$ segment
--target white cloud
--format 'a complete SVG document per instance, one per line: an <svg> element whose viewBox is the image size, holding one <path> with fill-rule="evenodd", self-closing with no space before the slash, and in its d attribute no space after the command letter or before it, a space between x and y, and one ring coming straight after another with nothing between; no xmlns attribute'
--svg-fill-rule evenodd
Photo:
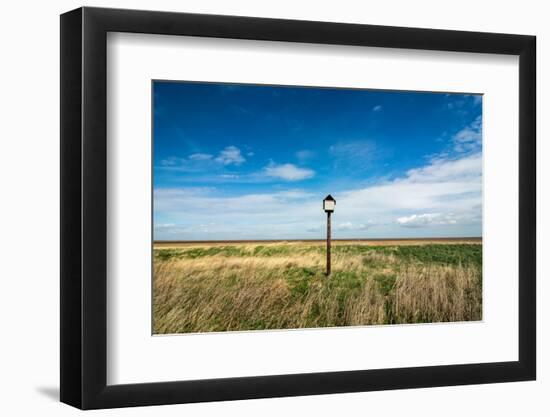
<svg viewBox="0 0 550 417"><path fill-rule="evenodd" d="M289 163L285 164L279 165L273 163L264 168L265 174L269 177L278 178L282 179L286 181L296 181L311 178L316 174L313 170L306 168L301 168Z"/></svg>
<svg viewBox="0 0 550 417"><path fill-rule="evenodd" d="M365 211L378 214L401 212L408 215L419 211L430 212L452 212L470 209L481 204L481 153L454 160L438 160L424 167L410 170L405 177L356 190L352 190L341 193L338 202L340 209L355 215Z"/></svg>
<svg viewBox="0 0 550 417"><path fill-rule="evenodd" d="M239 165L246 161L242 155L240 149L234 146L227 146L224 150L220 151L219 155L214 159L224 165Z"/></svg>
<svg viewBox="0 0 550 417"><path fill-rule="evenodd" d="M453 214L431 213L426 213L422 214L414 214L410 216L400 217L396 220L399 225L406 227L419 227L437 225L452 225L457 224L457 220Z"/></svg>
<svg viewBox="0 0 550 417"><path fill-rule="evenodd" d="M412 183L435 182L447 182L455 180L463 181L467 179L473 178L480 181L482 161L481 156L481 152L470 156L457 159L451 159L437 158L432 160L431 164L424 167L412 169L407 172L407 180Z"/></svg>
<svg viewBox="0 0 550 417"><path fill-rule="evenodd" d="M341 223L337 226L337 230L352 230L353 226L354 225L350 222L343 222L345 223Z"/></svg>
<svg viewBox="0 0 550 417"><path fill-rule="evenodd" d="M372 111L377 112L381 111L382 109L382 105L377 105L373 107Z"/></svg>

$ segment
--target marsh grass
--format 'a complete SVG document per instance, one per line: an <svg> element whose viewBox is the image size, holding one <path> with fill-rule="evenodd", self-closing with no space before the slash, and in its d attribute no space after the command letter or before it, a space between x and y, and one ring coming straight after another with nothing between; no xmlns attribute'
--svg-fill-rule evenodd
<svg viewBox="0 0 550 417"><path fill-rule="evenodd" d="M482 320L481 244L432 244L397 246L336 245L333 250L332 273L328 278L324 275L325 255L324 246L302 242L292 243L206 245L184 248L155 248L154 256L153 309L154 334L243 330L306 328L382 324L423 323Z"/></svg>

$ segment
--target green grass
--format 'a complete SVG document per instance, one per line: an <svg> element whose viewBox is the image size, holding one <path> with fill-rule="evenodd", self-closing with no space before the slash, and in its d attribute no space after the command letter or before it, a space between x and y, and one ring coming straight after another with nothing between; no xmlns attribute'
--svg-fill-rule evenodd
<svg viewBox="0 0 550 417"><path fill-rule="evenodd" d="M246 246L241 246L229 245L227 246L214 246L203 248L203 247L184 249L175 249L171 248L155 249L154 256L160 260L177 259L193 259L210 256L238 257L253 256L261 257L284 256L293 253L304 253L318 251L317 247L297 248L290 246L267 246L259 245L251 249Z"/></svg>
<svg viewBox="0 0 550 417"><path fill-rule="evenodd" d="M409 246L401 246L397 247L396 254L399 258L415 262L426 263L433 263L449 265L473 265L481 267L482 263L482 245L460 244L447 245L437 244L427 244L429 245Z"/></svg>
<svg viewBox="0 0 550 417"><path fill-rule="evenodd" d="M393 255L404 261L424 263L434 263L450 265L456 265L460 264L467 265L471 264L481 266L482 260L482 246L470 244L425 244L421 245L378 246L354 245L345 245L337 246L333 249L334 253L348 254L353 255L375 252L387 255Z"/></svg>

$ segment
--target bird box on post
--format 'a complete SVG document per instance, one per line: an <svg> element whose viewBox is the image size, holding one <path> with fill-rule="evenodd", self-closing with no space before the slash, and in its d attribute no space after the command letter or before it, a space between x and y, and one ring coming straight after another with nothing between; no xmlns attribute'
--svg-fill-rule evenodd
<svg viewBox="0 0 550 417"><path fill-rule="evenodd" d="M331 215L335 208L336 200L329 194L323 201L323 208L327 215L327 256L326 275L329 276L331 272Z"/></svg>
<svg viewBox="0 0 550 417"><path fill-rule="evenodd" d="M329 194L323 201L323 208L325 212L333 212L336 204L336 200Z"/></svg>

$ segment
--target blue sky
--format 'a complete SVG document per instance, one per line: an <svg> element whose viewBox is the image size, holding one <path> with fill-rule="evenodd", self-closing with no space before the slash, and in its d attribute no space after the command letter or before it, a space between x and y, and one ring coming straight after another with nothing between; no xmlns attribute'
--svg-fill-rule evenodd
<svg viewBox="0 0 550 417"><path fill-rule="evenodd" d="M154 81L153 85L154 207L154 231L156 240L275 239L324 238L326 218L320 201L330 192L338 201L333 219L334 238L433 237L481 236L482 95L371 90Z"/></svg>

